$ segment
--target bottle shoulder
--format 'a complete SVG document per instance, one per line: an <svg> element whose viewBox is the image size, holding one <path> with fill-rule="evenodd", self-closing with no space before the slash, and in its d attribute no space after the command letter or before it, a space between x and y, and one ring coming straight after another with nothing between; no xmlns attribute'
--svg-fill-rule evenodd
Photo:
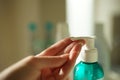
<svg viewBox="0 0 120 80"><path fill-rule="evenodd" d="M98 69L98 68L102 69L102 66L97 62L92 62L92 63L80 61L78 64L77 63L75 67L80 67L80 66L85 68L88 67L89 68L90 67L94 67L92 68Z"/></svg>
<svg viewBox="0 0 120 80"><path fill-rule="evenodd" d="M84 64L89 65L100 64L97 62L87 62L81 61L77 64Z"/></svg>

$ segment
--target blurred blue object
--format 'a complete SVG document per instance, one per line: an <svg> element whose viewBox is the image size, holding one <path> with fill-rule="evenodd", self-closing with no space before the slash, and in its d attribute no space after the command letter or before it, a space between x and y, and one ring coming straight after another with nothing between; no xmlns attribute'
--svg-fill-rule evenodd
<svg viewBox="0 0 120 80"><path fill-rule="evenodd" d="M37 27L35 23L33 22L31 22L28 26L30 31L35 32Z"/></svg>
<svg viewBox="0 0 120 80"><path fill-rule="evenodd" d="M45 47L46 48L53 44L54 40L53 39L52 33L53 29L54 26L52 22L48 21L47 23L46 21L45 28L46 33L45 42L46 42Z"/></svg>

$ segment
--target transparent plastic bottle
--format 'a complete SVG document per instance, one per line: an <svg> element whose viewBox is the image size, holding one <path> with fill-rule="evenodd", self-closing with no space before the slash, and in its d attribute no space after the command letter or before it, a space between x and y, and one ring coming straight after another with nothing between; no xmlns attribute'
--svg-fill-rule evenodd
<svg viewBox="0 0 120 80"><path fill-rule="evenodd" d="M103 77L104 75L102 67L96 62L92 63L84 62L82 61L76 65L74 69L74 80L103 80Z"/></svg>
<svg viewBox="0 0 120 80"><path fill-rule="evenodd" d="M98 60L98 55L97 50L98 49L94 48L94 38L90 37L79 37L85 39L86 43L85 47L84 45L83 47L81 55L80 53L80 58L81 58L79 63L74 67L73 80L104 80L104 74L102 66L98 63L97 58Z"/></svg>

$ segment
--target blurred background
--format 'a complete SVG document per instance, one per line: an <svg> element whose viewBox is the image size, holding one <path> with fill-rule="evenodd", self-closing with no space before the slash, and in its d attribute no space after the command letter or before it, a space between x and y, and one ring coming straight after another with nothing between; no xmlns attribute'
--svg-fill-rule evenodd
<svg viewBox="0 0 120 80"><path fill-rule="evenodd" d="M82 36L95 35L96 37L96 47L98 48L99 56L99 61L102 65L104 69L105 73L105 80L119 80L120 78L120 34L120 0L0 0L0 71L1 71L10 65L29 55L34 55L39 53L57 41L65 37L72 36Z"/></svg>

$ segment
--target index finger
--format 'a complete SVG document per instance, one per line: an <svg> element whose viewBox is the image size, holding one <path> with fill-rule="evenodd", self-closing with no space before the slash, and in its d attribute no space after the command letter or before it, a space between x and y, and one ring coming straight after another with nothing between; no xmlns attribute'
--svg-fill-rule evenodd
<svg viewBox="0 0 120 80"><path fill-rule="evenodd" d="M36 56L42 56L46 55L50 56L51 54L51 56L55 55L61 51L64 50L65 47L69 45L69 44L73 42L70 37L68 38L66 38L60 41L59 41L51 46L51 47L48 48Z"/></svg>
<svg viewBox="0 0 120 80"><path fill-rule="evenodd" d="M65 63L61 69L62 73L61 74L59 73L60 71L57 73L55 73L55 76L59 78L59 80L61 80L67 77L69 73L73 67L78 56L81 50L81 49L85 42L86 41L82 40L78 43L79 42L75 43L75 44L72 48L71 50L70 48L69 54L69 58L67 62Z"/></svg>

